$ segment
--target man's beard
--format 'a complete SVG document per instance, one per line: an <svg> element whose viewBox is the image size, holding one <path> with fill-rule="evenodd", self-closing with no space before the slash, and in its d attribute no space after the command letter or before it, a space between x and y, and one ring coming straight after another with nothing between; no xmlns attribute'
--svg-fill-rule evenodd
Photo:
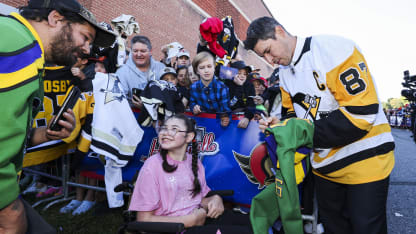
<svg viewBox="0 0 416 234"><path fill-rule="evenodd" d="M62 27L62 32L53 38L51 44L51 55L52 63L59 65L66 66L71 66L75 64L77 60L77 57L82 57L83 53L81 49L75 45L72 34L73 30L70 23L69 23Z"/></svg>

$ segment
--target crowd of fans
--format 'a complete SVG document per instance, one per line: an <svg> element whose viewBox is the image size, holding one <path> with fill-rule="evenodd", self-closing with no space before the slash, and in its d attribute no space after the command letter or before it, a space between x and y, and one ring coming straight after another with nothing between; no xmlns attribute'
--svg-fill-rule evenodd
<svg viewBox="0 0 416 234"><path fill-rule="evenodd" d="M413 133L415 121L415 114L416 116L415 109L415 104L406 104L405 106L397 108L388 109L384 110L390 125L393 127L410 129Z"/></svg>
<svg viewBox="0 0 416 234"><path fill-rule="evenodd" d="M146 108L147 101L151 99L161 99L160 108L167 110L174 114L188 112L197 115L204 113L216 114L222 127L228 127L232 114L237 114L241 117L238 124L238 128L247 128L251 120L257 120L271 113L280 117L281 103L278 69L273 72L268 80L261 76L258 69L246 64L236 52L227 64L218 61L218 56L212 50L202 35L197 46L198 53L192 59L189 51L176 41L163 46L161 50L164 56L158 59L152 56L153 47L150 39L143 35L133 35L128 46L119 47L116 42L112 47L105 49L93 48L90 54L82 56L73 66L64 68L65 72L57 75L63 77L85 92L92 92L92 82L97 72L104 73L115 73L120 81L123 92L132 108L140 111L138 122L143 126L157 125L170 116L166 112L154 114L151 108ZM62 194L62 188L56 183L26 172L20 184L27 187L22 194L36 193L37 198ZM81 214L89 210L96 204L96 200L103 200L103 194L81 188L76 188L76 198L60 209L61 213ZM78 147L72 158L71 171L77 183L98 186L98 181L93 178L88 178L82 175L80 162L87 153L80 151ZM126 48L123 64L117 64L118 48ZM47 70L45 78L57 76L55 69ZM85 118L82 129L85 130L91 122L91 118ZM34 169L45 171L50 166L38 165ZM159 95L165 92L164 97ZM154 90L155 85L158 89Z"/></svg>
<svg viewBox="0 0 416 234"><path fill-rule="evenodd" d="M304 233L304 225L301 213L298 187L312 166L314 193L319 209L319 218L323 223L327 233L387 233L386 206L390 174L394 165L394 140L389 126L380 106L372 77L360 49L353 41L337 36L317 36L305 38L292 35L272 17L264 17L254 20L248 28L244 47L262 57L273 66L280 65L266 80L253 66L244 62L238 52L239 40L235 34L231 17L205 19L199 26L200 37L194 58L179 42L170 42L161 48L163 58L152 57L153 46L145 31L138 35L139 28L133 16L122 15L113 21L115 29L113 33L108 23L98 24L93 15L75 0L32 0L17 13L0 17L0 28L5 32L0 49L6 65L2 66L1 101L4 107L1 142L6 150L2 152L0 187L4 199L0 203L0 229L16 233L37 233L51 227L19 196L19 184L31 183L22 194L37 192L37 198L63 191L47 182L42 185L28 173L19 174L22 167L37 166L70 152L72 175L78 183L97 185L96 179L86 179L81 161L90 150L98 154L97 158L104 162L106 197L110 208L124 205L123 194L115 191L115 185L122 182L121 167L127 165L144 133L141 127L154 127L158 134L159 152L147 159L139 173L129 209L137 212L137 221L182 222L190 233L236 233L266 233L279 217L286 233ZM237 127L245 129L254 120L259 120L259 129L268 135L265 143L271 164L261 170L271 170L273 181L252 199L250 216L239 217L234 213L227 213L222 200L218 195L210 196L202 164L199 158L194 120L182 113L191 112L195 117L204 113L215 115L222 128L229 128L232 113L240 113ZM60 209L61 213L82 214L92 208L100 197L99 193L77 189L76 198ZM63 128L56 130L49 127L67 94L76 87L83 91L74 107L66 110L58 123ZM131 108L140 112L137 122ZM305 153L295 154L300 148ZM279 75L283 81L279 88ZM131 35L130 44L125 43Z"/></svg>

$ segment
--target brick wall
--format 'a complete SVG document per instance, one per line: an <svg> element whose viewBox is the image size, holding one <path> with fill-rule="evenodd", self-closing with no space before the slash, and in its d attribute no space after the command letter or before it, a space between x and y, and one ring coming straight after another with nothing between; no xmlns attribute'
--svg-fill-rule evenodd
<svg viewBox="0 0 416 234"><path fill-rule="evenodd" d="M252 21L259 17L266 16L272 16L265 5L264 4L262 0L232 0L245 15Z"/></svg>
<svg viewBox="0 0 416 234"><path fill-rule="evenodd" d="M249 23L238 11L228 0L213 0L209 1L205 0L194 0L192 1L205 11L212 17L222 18L229 15L233 18L234 28L235 26L235 32L240 39L243 40L245 39L246 30L249 24Z"/></svg>
<svg viewBox="0 0 416 234"><path fill-rule="evenodd" d="M149 37L152 43L153 49L152 54L158 61L162 55L160 48L165 44L175 41L179 42L191 52L191 57L195 56L199 32L199 25L205 17L200 13L186 0L110 0L106 1L98 0L79 0L80 3L93 12L98 21L104 21L109 22L114 18L122 14L126 14L133 15L140 26L140 34ZM191 0L197 5L211 16L221 18L228 15L232 16L237 36L244 41L247 28L249 23L228 0ZM244 11L247 16L255 18L262 16L268 13L261 0L233 0L240 10ZM240 45L239 52L247 64L253 65L261 69L261 74L267 77L271 74L272 70L265 62L255 55L246 51ZM0 0L0 2L15 7L26 5L27 0Z"/></svg>
<svg viewBox="0 0 416 234"><path fill-rule="evenodd" d="M271 16L264 4L262 0L232 0L238 9L228 0L192 0L196 4L206 12L212 17L222 18L229 15L233 18L234 28L235 26L235 32L238 38L242 41L246 38L246 31L250 23L238 10L239 8L251 20L263 16ZM261 68L260 72L262 76L269 77L273 70L273 69L255 54L247 51L240 45L239 48L239 53L242 57L245 62L249 65L253 65L257 68Z"/></svg>

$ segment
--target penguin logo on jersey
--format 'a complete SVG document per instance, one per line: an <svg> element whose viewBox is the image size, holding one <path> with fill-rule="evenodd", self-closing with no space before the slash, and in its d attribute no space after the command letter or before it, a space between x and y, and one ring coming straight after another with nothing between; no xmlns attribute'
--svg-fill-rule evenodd
<svg viewBox="0 0 416 234"><path fill-rule="evenodd" d="M115 74L108 74L108 78L107 89L101 89L100 91L105 93L105 104L116 100L120 102L125 98L125 97L120 88L120 82L118 78Z"/></svg>
<svg viewBox="0 0 416 234"><path fill-rule="evenodd" d="M320 97L315 96L311 96L307 94L301 93L297 93L292 99L294 104L295 103L302 107L306 112L305 111L305 116L302 118L307 119L309 115L314 120L315 120L317 115L321 99Z"/></svg>
<svg viewBox="0 0 416 234"><path fill-rule="evenodd" d="M225 43L230 40L231 34L230 29L226 28L224 28L223 33L224 31L224 35L222 39L223 43Z"/></svg>

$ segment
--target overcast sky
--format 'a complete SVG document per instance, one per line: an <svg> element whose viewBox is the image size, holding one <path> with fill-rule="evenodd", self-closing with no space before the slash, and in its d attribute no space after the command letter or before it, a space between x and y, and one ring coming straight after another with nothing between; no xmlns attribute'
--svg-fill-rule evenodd
<svg viewBox="0 0 416 234"><path fill-rule="evenodd" d="M380 100L385 101L390 97L400 97L402 86L404 70L409 70L410 75L416 75L416 0L410 0L322 0L264 0L274 16L291 34L303 37L320 34L336 34L354 40L362 50L377 86Z"/></svg>

